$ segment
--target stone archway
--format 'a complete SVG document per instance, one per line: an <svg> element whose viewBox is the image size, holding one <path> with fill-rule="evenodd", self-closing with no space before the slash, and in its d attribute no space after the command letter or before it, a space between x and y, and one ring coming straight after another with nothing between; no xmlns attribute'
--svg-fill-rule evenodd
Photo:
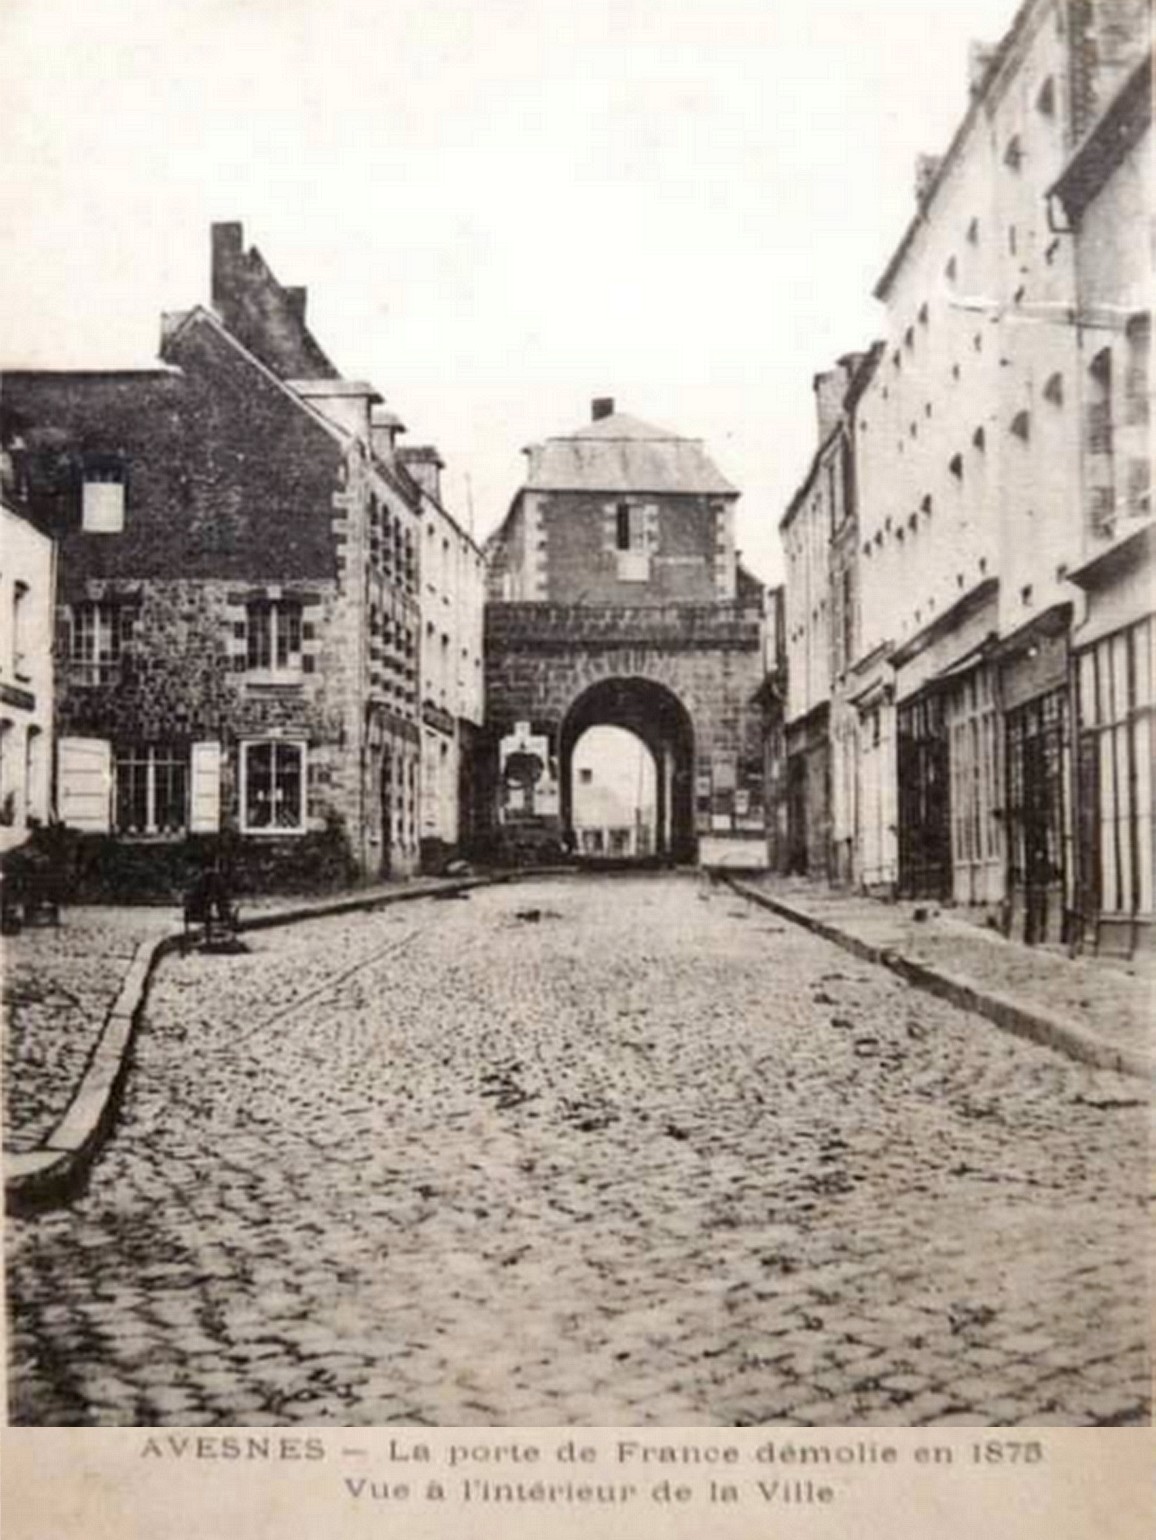
<svg viewBox="0 0 1156 1540"><path fill-rule="evenodd" d="M685 706L667 687L652 680L633 676L607 678L587 688L570 706L563 721L559 736L560 803L562 828L571 828L573 801L573 753L579 739L588 728L605 725L621 727L639 737L653 756L656 772L656 850L660 858L677 863L692 863L696 857L693 802L694 757L695 753L693 723Z"/></svg>

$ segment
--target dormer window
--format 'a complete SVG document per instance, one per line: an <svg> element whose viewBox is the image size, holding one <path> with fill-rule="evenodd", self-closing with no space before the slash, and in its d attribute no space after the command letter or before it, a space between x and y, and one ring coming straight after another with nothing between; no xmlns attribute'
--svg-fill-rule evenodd
<svg viewBox="0 0 1156 1540"><path fill-rule="evenodd" d="M115 455L90 455L85 457L83 472L81 512L81 526L84 533L121 533L124 527L126 474L123 458Z"/></svg>

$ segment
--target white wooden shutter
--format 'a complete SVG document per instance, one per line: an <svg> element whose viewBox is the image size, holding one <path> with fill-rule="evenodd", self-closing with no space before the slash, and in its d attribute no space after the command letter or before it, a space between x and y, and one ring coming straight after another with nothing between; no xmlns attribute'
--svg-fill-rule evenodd
<svg viewBox="0 0 1156 1540"><path fill-rule="evenodd" d="M88 832L108 833L111 827L112 771L111 746L107 741L93 738L66 737L59 740L57 754L58 776L58 813L62 822L76 829Z"/></svg>
<svg viewBox="0 0 1156 1540"><path fill-rule="evenodd" d="M216 833L220 826L221 798L221 746L216 740L195 742L191 748L190 781L190 833Z"/></svg>

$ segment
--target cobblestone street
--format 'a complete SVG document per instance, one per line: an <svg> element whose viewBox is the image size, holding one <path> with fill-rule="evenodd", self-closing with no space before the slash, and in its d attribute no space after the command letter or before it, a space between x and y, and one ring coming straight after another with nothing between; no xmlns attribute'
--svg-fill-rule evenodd
<svg viewBox="0 0 1156 1540"><path fill-rule="evenodd" d="M155 981L118 1127L73 1207L9 1223L10 1420L28 1424L603 1424L712 1425L1143 1424L1148 1410L1145 1085L1072 1063L927 996L717 887L674 875L542 880L251 935L249 955L166 959Z"/></svg>

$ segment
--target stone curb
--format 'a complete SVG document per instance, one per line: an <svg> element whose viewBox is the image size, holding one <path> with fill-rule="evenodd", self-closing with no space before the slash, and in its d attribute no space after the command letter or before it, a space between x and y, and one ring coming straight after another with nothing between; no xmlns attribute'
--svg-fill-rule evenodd
<svg viewBox="0 0 1156 1540"><path fill-rule="evenodd" d="M87 1172L111 1128L127 1072L133 1042L155 969L165 956L182 948L183 931L143 941L137 946L72 1099L45 1142L35 1150L3 1153L6 1212L23 1216L62 1203L79 1192ZM535 878L569 875L573 868L531 868L510 872L417 884L390 892L328 900L257 914L239 922L241 932L258 931L325 917L372 911L396 904Z"/></svg>
<svg viewBox="0 0 1156 1540"><path fill-rule="evenodd" d="M861 959L887 968L909 984L961 1008L981 1015L1003 1030L1045 1046L1086 1065L1156 1082L1156 1064L1142 1052L1112 1045L1092 1033L1044 1009L1024 1005L1021 1001L993 990L969 978L918 961L891 948L874 946L849 932L809 914L742 881L725 876L726 883L741 896L835 944Z"/></svg>

